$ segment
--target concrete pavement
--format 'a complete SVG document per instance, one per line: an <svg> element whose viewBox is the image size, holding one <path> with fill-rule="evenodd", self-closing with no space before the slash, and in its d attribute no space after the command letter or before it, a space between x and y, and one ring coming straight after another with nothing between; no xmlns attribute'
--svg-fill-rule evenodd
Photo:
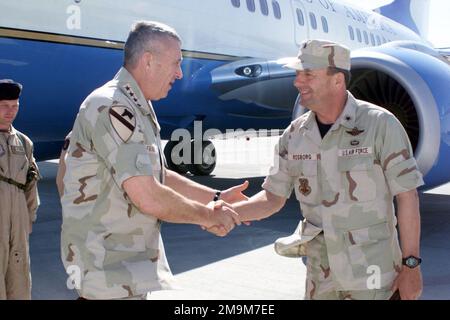
<svg viewBox="0 0 450 320"><path fill-rule="evenodd" d="M300 218L299 206L293 195L280 212L266 220L255 222L250 226L242 226L235 228L226 238L218 238L192 225L163 224L162 230L167 256L173 272L183 290L153 292L149 299L191 299L195 300L222 299L253 299L257 300L274 299L302 299L304 294L305 268L300 259L280 257L273 251L273 242L279 237L286 236L293 232ZM44 178L39 185L41 204L38 213L38 218L30 238L30 245L33 286L32 295L33 299L73 299L77 297L74 291L67 288L67 277L60 259L60 242L61 210L54 180L56 175L57 160L39 163ZM423 260L424 291L421 299L450 299L450 224L450 183L434 191L421 194L422 233L421 252ZM218 164L212 177L191 177L196 181L217 189L224 189L242 182L247 179L251 182L246 194L251 195L257 193L270 164L273 146L277 137L247 139L243 136L229 140L215 140L218 157Z"/></svg>

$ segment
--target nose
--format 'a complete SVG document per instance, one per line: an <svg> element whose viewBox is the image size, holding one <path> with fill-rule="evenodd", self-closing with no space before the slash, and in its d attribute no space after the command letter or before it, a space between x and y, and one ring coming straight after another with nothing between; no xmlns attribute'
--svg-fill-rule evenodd
<svg viewBox="0 0 450 320"><path fill-rule="evenodd" d="M180 80L181 78L182 80L183 74L181 67L182 66L179 66L176 73L176 79Z"/></svg>
<svg viewBox="0 0 450 320"><path fill-rule="evenodd" d="M294 81L294 86L299 87L297 86L303 85L307 82L307 78L305 74L302 72L297 72Z"/></svg>

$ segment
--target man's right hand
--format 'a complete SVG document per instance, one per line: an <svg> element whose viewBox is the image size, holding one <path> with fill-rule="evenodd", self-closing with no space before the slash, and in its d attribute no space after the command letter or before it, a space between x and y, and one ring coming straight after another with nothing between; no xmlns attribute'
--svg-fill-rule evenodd
<svg viewBox="0 0 450 320"><path fill-rule="evenodd" d="M207 231L222 237L226 235L233 229L235 225L240 225L241 223L238 215L232 208L229 204L221 200L216 201L208 203L207 207L211 209L211 212L209 217L209 221L208 225L203 226Z"/></svg>

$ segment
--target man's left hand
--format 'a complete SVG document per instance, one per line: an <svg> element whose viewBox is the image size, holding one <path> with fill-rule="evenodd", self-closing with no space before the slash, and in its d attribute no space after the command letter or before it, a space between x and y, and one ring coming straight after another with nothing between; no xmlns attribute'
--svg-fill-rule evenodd
<svg viewBox="0 0 450 320"><path fill-rule="evenodd" d="M245 182L241 184L222 191L220 198L222 200L226 202L227 203L235 203L241 201L248 200L248 197L243 194L242 192L248 188L249 182L246 180Z"/></svg>
<svg viewBox="0 0 450 320"><path fill-rule="evenodd" d="M420 296L422 292L423 285L421 271L419 266L412 269L406 266L402 266L402 270L401 271L395 280L391 290L394 292L399 290L400 296L402 300L417 300Z"/></svg>

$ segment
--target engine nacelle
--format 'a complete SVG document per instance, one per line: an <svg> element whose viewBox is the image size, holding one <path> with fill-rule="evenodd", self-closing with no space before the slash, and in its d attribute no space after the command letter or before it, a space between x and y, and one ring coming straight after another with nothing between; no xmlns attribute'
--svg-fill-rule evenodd
<svg viewBox="0 0 450 320"><path fill-rule="evenodd" d="M450 168L448 164L450 157L450 67L437 53L430 55L431 48L421 46L415 47L410 44L394 44L372 48L357 50L352 53L352 81L348 89L358 98L377 104L391 111L402 123L410 138L419 168L424 175L426 184L424 188L428 189L449 181L450 177Z"/></svg>

